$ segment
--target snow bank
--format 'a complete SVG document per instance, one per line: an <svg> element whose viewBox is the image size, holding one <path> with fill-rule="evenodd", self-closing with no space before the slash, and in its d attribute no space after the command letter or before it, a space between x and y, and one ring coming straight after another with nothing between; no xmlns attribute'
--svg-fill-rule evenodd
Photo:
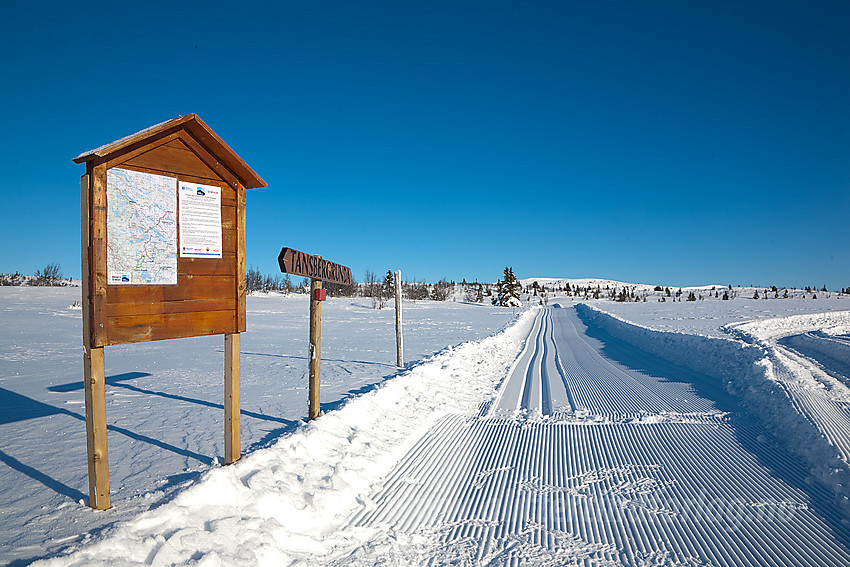
<svg viewBox="0 0 850 567"><path fill-rule="evenodd" d="M612 336L625 341L645 351L718 380L726 390L740 399L745 409L758 418L768 430L805 461L810 468L812 476L834 492L846 515L850 516L850 467L838 448L824 433L795 397L795 393L788 385L788 378L800 377L799 369L789 368L788 360L769 345L754 335L743 336L742 324L735 327L740 331L737 338L720 338L651 329L625 320L585 304L577 304L576 308L584 323L603 329ZM765 336L778 336L792 328L799 329L825 320L836 321L845 316L840 313L828 313L822 317L806 315L811 319L786 322L777 320L749 323L751 330L756 329Z"/></svg>
<svg viewBox="0 0 850 567"><path fill-rule="evenodd" d="M473 417L495 394L496 387L516 357L529 330L533 311L526 311L515 324L498 335L445 350L368 393L353 399L341 408L304 425L269 448L252 453L235 464L210 470L202 479L167 504L108 530L103 537L64 556L41 561L38 565L166 565L191 563L202 565L285 565L297 560L327 561L361 543L347 540L337 531L354 512L370 505L368 497L375 492L382 477L426 430L448 413Z"/></svg>
<svg viewBox="0 0 850 567"><path fill-rule="evenodd" d="M831 335L841 335L850 333L850 311L838 311L834 312L812 314L794 315L785 317L765 319L734 325L729 325L725 328L734 334L743 333L763 341L774 342L779 339L793 335L816 331Z"/></svg>

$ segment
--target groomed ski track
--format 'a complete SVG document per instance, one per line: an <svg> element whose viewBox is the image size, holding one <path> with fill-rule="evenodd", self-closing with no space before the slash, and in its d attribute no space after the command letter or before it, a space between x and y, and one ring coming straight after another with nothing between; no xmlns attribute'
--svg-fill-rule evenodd
<svg viewBox="0 0 850 567"><path fill-rule="evenodd" d="M348 528L372 534L361 548L338 560L338 564L519 565L783 565L839 566L850 564L850 530L827 493L810 479L806 470L735 406L735 402L709 378L655 358L584 325L574 309L555 306L539 310L526 345L494 401L475 418L447 415L404 456L363 511L356 515Z"/></svg>

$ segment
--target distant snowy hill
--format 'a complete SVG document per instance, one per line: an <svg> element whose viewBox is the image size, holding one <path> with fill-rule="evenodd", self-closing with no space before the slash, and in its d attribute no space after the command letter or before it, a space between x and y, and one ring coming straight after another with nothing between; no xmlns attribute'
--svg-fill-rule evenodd
<svg viewBox="0 0 850 567"><path fill-rule="evenodd" d="M796 297L814 299L818 298L847 297L839 291L822 291L822 289L776 288L772 286L731 286L727 284L710 284L695 286L684 286L665 284L632 283L600 278L570 278L531 277L519 279L524 289L529 289L536 281L540 287L545 286L549 291L563 289L569 284L571 289L602 289L601 298L612 297L611 292L624 289L631 290L633 296L642 299L657 296L658 301L665 295L668 287L677 298L679 289L685 297L691 292L699 299L721 298L725 290L729 290L729 299L784 299ZM659 292L656 287L663 288Z"/></svg>
<svg viewBox="0 0 850 567"><path fill-rule="evenodd" d="M712 284L696 286L682 286L666 284L654 284L624 282L601 278L563 278L541 277L530 277L519 280L524 287L532 286L535 281L541 286L560 288L564 288L568 282L571 287L595 287L599 286L603 289L607 288L614 288L633 287L638 291L652 291L656 286L667 287L671 287L671 289L696 290L701 289L722 288L727 286L722 284Z"/></svg>

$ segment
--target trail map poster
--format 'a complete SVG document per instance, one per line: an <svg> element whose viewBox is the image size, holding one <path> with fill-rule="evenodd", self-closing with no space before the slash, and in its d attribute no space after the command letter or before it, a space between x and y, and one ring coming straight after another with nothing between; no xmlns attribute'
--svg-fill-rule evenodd
<svg viewBox="0 0 850 567"><path fill-rule="evenodd" d="M109 285L143 284L148 285L177 285L177 178L114 168L107 170L107 272Z"/></svg>
<svg viewBox="0 0 850 567"><path fill-rule="evenodd" d="M179 208L180 256L192 258L222 258L221 191L220 187L180 181L179 187Z"/></svg>

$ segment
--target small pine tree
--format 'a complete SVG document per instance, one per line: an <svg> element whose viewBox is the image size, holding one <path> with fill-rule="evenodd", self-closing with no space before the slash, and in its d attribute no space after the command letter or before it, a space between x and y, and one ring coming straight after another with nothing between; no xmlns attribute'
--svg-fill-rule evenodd
<svg viewBox="0 0 850 567"><path fill-rule="evenodd" d="M493 300L493 304L499 306L521 306L521 301L520 295L521 293L521 285L517 280L510 266L504 269L504 279L497 283L497 295Z"/></svg>

